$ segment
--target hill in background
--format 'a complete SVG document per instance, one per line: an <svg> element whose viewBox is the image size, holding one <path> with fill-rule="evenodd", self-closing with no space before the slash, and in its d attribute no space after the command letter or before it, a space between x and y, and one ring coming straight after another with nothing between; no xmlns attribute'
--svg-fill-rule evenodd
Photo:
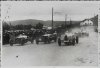
<svg viewBox="0 0 100 68"><path fill-rule="evenodd" d="M21 25L19 24L26 25L31 25L29 24L33 25L36 25L37 23L41 23L46 26L51 26L52 22L52 21L48 20L48 21L37 20L33 19L28 19L26 20L19 20L15 21L11 21L7 24L10 24L14 26L15 25ZM54 26L58 26L66 23L64 22L66 21L53 21L54 22ZM79 24L81 22L79 21L71 21L72 25L73 24ZM70 22L70 21L67 21L66 24L69 24Z"/></svg>
<svg viewBox="0 0 100 68"><path fill-rule="evenodd" d="M35 26L37 23L41 23L46 26L51 26L52 22L51 20L43 21L43 20L29 19L25 19L27 20L23 20L9 21L8 25L9 24L13 25L13 26L22 24L23 25L31 25ZM89 19L93 22L94 25L98 26L98 15L95 16ZM65 21L52 21L54 22L54 26L58 26L64 24L65 24ZM71 24L78 25L80 25L81 21L68 21L67 20L66 24L69 24L71 22Z"/></svg>

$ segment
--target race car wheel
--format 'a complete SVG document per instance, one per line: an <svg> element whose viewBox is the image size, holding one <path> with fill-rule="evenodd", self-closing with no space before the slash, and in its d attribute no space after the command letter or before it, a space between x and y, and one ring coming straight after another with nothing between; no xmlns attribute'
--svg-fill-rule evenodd
<svg viewBox="0 0 100 68"><path fill-rule="evenodd" d="M73 46L75 45L75 40L74 38L72 42Z"/></svg>
<svg viewBox="0 0 100 68"><path fill-rule="evenodd" d="M12 45L13 47L13 40L10 39L9 42L11 47Z"/></svg>
<svg viewBox="0 0 100 68"><path fill-rule="evenodd" d="M54 42L58 41L56 40L55 38Z"/></svg>
<svg viewBox="0 0 100 68"><path fill-rule="evenodd" d="M21 39L21 43L19 44L24 45L25 44L25 40L23 39Z"/></svg>

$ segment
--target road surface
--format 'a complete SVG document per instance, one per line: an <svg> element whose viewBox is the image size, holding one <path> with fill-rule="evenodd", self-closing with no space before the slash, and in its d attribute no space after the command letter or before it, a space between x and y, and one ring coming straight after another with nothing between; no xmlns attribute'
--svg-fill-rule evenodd
<svg viewBox="0 0 100 68"><path fill-rule="evenodd" d="M78 38L80 39L79 44L77 44L74 46L63 46L59 47L57 43L45 44L41 43L38 45L35 44L37 43L32 44L29 42L27 43L23 46L16 45L12 46L11 47L8 43L8 45L3 45L2 52L3 52L2 55L2 66L97 66L98 64L98 34L95 32L94 31L93 27L86 27L86 31L87 29L89 33L89 37ZM76 31L80 29L79 28L76 28L72 29L72 31Z"/></svg>

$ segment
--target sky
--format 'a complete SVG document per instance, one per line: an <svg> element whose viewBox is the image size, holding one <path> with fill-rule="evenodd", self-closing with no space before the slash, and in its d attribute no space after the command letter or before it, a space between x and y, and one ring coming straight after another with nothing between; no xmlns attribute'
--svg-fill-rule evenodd
<svg viewBox="0 0 100 68"><path fill-rule="evenodd" d="M61 2L57 1L54 2L50 1L45 1L37 2L35 1L31 2L33 1L27 2L23 1L15 2L17 1L13 2L10 1L6 2L2 2L1 5L1 16L2 20L12 21L17 20L31 19L44 20L52 20L52 8L52 6L54 11L53 12L54 17L53 19L56 21L64 21L65 19L65 14L66 16L66 20L74 20L78 21L79 20L83 20L87 18L90 18L97 14L98 14L99 11L97 10L99 10L100 2L85 2L81 1L83 2L73 1L74 2L70 1L72 2L68 1L59 1ZM8 17L9 15L9 18L7 18ZM5 18L6 16L6 19Z"/></svg>

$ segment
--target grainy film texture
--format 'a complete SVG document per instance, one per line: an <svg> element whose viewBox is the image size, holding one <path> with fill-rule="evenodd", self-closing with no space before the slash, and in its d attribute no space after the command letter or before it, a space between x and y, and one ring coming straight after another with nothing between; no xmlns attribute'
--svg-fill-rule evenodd
<svg viewBox="0 0 100 68"><path fill-rule="evenodd" d="M99 2L56 2L58 1L52 2L48 2L50 1L44 2L34 2L30 1L32 2L2 2L2 6L1 10L2 16L1 15L2 21L2 28L3 26L2 35L2 44L3 42L2 49L2 66L70 66L97 66L98 64L98 18Z"/></svg>
<svg viewBox="0 0 100 68"><path fill-rule="evenodd" d="M98 0L0 0L3 1L100 1Z"/></svg>

